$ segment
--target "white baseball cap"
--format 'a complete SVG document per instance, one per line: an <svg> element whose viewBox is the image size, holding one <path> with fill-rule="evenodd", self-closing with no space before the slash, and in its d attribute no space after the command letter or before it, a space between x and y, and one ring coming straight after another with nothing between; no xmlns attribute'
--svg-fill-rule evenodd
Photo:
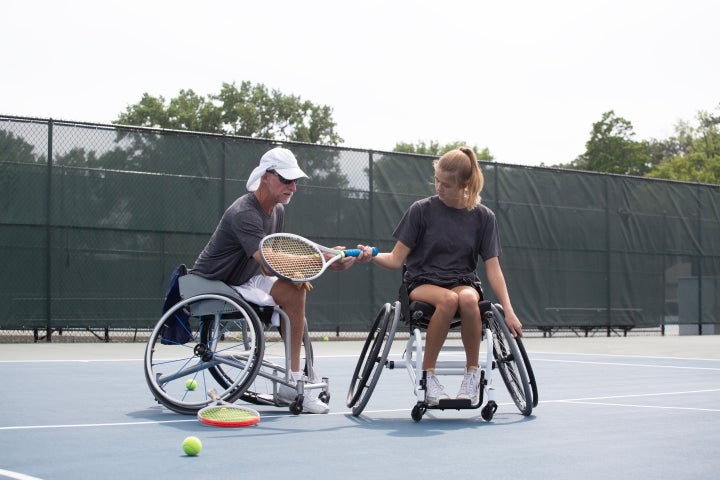
<svg viewBox="0 0 720 480"><path fill-rule="evenodd" d="M254 169L247 182L247 190L253 192L260 186L260 179L265 172L269 170L273 170L286 179L291 180L296 180L300 178L309 178L299 167L296 158L290 150L280 147L276 147L265 153L261 158L259 166Z"/></svg>

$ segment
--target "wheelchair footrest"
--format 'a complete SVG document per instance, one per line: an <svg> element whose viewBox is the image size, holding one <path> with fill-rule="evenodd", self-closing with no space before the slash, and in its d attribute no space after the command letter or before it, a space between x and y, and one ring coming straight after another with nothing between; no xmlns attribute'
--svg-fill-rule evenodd
<svg viewBox="0 0 720 480"><path fill-rule="evenodd" d="M466 409L477 408L477 405L473 406L470 399L440 399L438 405L428 406L428 408L445 410L443 409L455 409L459 410L462 409Z"/></svg>

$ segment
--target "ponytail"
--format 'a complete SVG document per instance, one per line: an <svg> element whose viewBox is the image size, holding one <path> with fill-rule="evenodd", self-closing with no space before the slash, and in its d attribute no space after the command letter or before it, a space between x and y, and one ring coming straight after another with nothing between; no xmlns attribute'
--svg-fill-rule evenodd
<svg viewBox="0 0 720 480"><path fill-rule="evenodd" d="M433 163L434 167L446 172L454 174L456 180L459 185L465 185L465 206L469 211L481 202L481 192L484 186L484 177L479 165L474 149L464 146L448 152Z"/></svg>

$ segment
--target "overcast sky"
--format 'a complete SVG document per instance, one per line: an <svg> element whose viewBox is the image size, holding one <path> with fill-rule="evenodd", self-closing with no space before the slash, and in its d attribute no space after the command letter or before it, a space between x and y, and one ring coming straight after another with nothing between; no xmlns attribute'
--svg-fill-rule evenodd
<svg viewBox="0 0 720 480"><path fill-rule="evenodd" d="M717 113L720 102L719 0L559 0L311 1L192 1L126 0L50 1L5 1L0 9L0 88L0 114L109 123L145 93L170 99L186 88L203 96L220 91L222 83L249 81L331 107L344 146L390 151L397 142L457 141L488 148L499 162L530 165L568 163L583 152L593 124L609 109L632 123L638 140L669 137L680 119L694 123L698 110Z"/></svg>

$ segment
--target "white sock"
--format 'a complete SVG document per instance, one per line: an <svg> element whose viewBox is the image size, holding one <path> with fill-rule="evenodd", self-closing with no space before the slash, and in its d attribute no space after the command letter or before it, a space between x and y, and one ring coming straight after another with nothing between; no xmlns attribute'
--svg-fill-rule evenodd
<svg viewBox="0 0 720 480"><path fill-rule="evenodd" d="M291 375L293 379L293 380L297 381L301 379L303 375L302 372L297 372L291 371Z"/></svg>

